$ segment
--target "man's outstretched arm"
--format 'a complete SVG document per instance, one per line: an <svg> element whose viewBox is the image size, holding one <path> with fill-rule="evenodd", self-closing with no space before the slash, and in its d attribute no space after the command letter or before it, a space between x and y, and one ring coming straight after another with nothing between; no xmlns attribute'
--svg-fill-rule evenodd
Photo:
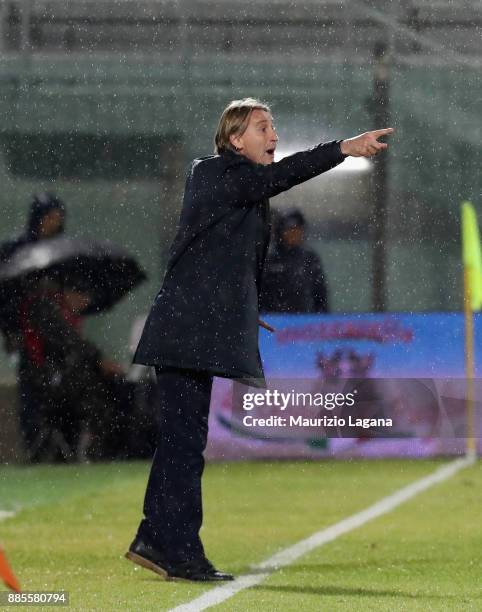
<svg viewBox="0 0 482 612"><path fill-rule="evenodd" d="M262 199L272 197L320 174L332 168L342 162L346 156L363 157L371 157L388 147L386 143L378 142L378 138L393 133L393 128L388 128L364 133L355 137L337 142L321 144L311 149L293 154L284 158L277 162L266 165L255 163L240 155L225 171L222 180L214 187L220 201L230 201L236 205L250 205Z"/></svg>

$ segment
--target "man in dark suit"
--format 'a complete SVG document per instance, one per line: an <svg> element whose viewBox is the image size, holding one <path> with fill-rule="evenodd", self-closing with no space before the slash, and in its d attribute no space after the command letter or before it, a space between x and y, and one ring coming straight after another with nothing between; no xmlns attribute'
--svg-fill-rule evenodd
<svg viewBox="0 0 482 612"><path fill-rule="evenodd" d="M126 557L166 578L181 578L199 581L231 580L233 576L216 570L206 557L199 535L202 520L201 479L204 465L203 454L207 439L209 406L213 376L232 378L260 387L266 386L258 346L258 298L270 233L269 198L336 166L348 155L371 156L387 147L376 139L392 130L369 132L348 140L331 142L291 155L274 164L274 154L278 140L269 107L256 100L249 98L232 102L222 114L215 138L215 155L194 160L188 173L178 232L172 246L162 287L155 299L134 357L134 363L156 366L160 400L160 430L144 501L144 516Z"/></svg>

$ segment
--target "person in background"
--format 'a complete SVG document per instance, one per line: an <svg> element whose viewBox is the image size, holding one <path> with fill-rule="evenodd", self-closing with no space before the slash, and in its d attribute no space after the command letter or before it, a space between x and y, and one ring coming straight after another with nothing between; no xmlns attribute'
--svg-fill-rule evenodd
<svg viewBox="0 0 482 612"><path fill-rule="evenodd" d="M27 450L30 461L82 460L88 457L101 458L105 452L103 446L104 426L114 427L115 415L111 415L116 388L111 388L111 379L124 374L121 365L104 358L99 349L82 335L82 313L89 304L91 299L87 289L79 280L63 286L44 278L35 290L22 301L19 316L19 323L21 339L19 371L20 380L29 387L29 397L23 399L33 403L29 408L32 419L28 431Z"/></svg>
<svg viewBox="0 0 482 612"><path fill-rule="evenodd" d="M64 232L66 211L63 201L52 193L44 192L34 196L30 205L30 209L25 231L19 237L3 242L0 246L0 264L8 261L19 248L30 243L58 236ZM17 315L18 309L18 303L12 302L8 306L4 306L0 315L0 328L4 337L4 348L7 353L13 353L18 350L19 344L18 332L19 332Z"/></svg>
<svg viewBox="0 0 482 612"><path fill-rule="evenodd" d="M63 201L54 194L45 192L33 196L31 204L25 232L16 238L5 242L0 245L0 261L5 261L9 259L17 249L26 244L59 235L64 232L66 211Z"/></svg>
<svg viewBox="0 0 482 612"><path fill-rule="evenodd" d="M314 251L304 246L306 220L299 209L293 208L280 216L275 227L273 249L269 252L265 266L262 289L260 297L260 312L288 313L306 313L329 312L327 285L320 258Z"/></svg>
<svg viewBox="0 0 482 612"><path fill-rule="evenodd" d="M0 246L0 264L8 261L24 245L58 236L64 233L66 212L64 202L54 194L44 192L33 196L25 230L20 236L3 242ZM29 383L28 379L23 376L23 369L19 366L17 374L19 397L19 415L20 427L25 447L30 449L39 426L35 394ZM3 336L4 349L9 355L14 356L20 352L22 345L22 336L20 327L19 314L21 305L20 300L12 300L2 306L0 313L0 330ZM33 285L31 291L36 291Z"/></svg>

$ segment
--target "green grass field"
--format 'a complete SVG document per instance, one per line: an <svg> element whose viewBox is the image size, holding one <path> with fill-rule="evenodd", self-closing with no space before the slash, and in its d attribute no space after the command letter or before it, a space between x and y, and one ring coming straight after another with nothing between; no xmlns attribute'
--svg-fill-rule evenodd
<svg viewBox="0 0 482 612"><path fill-rule="evenodd" d="M482 610L482 471L479 463L424 492L389 513L308 554L255 587L243 591L212 610L247 611L293 611ZM148 467L145 462L74 466L0 467L0 510L16 510L18 514L0 523L0 539L24 590L69 590L71 610L165 610L195 598L211 587L189 583L164 582L154 574L138 567L123 558L139 520ZM203 537L208 555L220 568L239 574L283 548L366 507L402 487L434 471L444 461L386 461L326 462L236 463L207 465L204 482L205 514Z"/></svg>

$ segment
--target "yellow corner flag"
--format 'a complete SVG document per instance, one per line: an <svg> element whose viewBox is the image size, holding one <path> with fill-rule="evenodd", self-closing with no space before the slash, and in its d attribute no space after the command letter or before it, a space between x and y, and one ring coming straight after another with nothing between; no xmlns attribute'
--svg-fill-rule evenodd
<svg viewBox="0 0 482 612"><path fill-rule="evenodd" d="M470 304L472 311L477 311L482 309L482 256L477 218L474 207L471 203L466 201L462 203L462 235L463 257L463 263L467 281L467 288L470 298Z"/></svg>
<svg viewBox="0 0 482 612"><path fill-rule="evenodd" d="M475 436L474 399L474 386L475 366L473 312L482 309L482 258L478 225L475 210L471 202L462 202L462 242L464 277L465 352L465 363L467 386L466 416L467 422L466 456L474 459L477 455L477 449Z"/></svg>

